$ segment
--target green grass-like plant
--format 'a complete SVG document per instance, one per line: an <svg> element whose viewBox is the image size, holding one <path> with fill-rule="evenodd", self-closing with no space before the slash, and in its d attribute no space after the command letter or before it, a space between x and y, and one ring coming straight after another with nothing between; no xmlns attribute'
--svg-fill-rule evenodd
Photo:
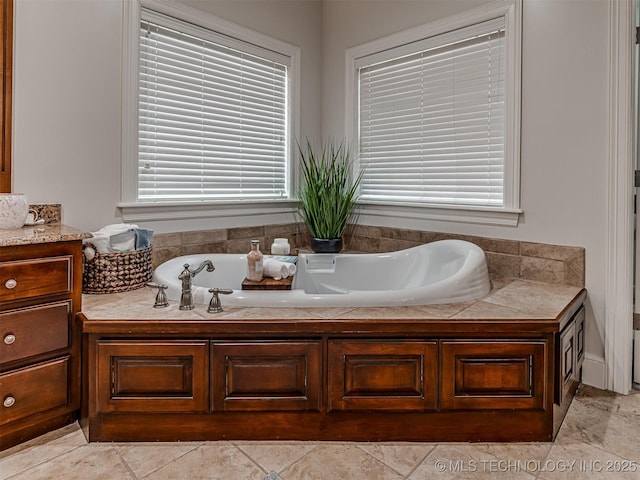
<svg viewBox="0 0 640 480"><path fill-rule="evenodd" d="M323 239L336 239L342 237L344 231L356 205L358 189L362 176L362 172L355 176L352 171L353 165L350 159L350 152L343 142L327 141L316 151L307 139L304 149L298 142L298 149L300 157L300 179L299 198L300 202L299 213L303 220L307 225L312 237Z"/></svg>

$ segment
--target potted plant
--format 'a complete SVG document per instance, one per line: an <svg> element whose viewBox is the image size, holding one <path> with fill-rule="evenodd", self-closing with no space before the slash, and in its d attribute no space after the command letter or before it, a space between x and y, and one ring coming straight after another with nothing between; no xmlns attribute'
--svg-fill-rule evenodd
<svg viewBox="0 0 640 480"><path fill-rule="evenodd" d="M342 247L342 236L356 205L358 189L363 172L354 175L349 151L343 142L328 141L315 151L308 139L304 148L298 143L300 162L299 213L311 233L313 251L317 253L338 253Z"/></svg>

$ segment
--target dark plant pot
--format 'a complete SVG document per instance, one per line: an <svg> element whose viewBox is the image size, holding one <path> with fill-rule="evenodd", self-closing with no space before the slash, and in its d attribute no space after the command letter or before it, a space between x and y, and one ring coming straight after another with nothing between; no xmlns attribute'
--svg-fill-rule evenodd
<svg viewBox="0 0 640 480"><path fill-rule="evenodd" d="M312 250L316 253L339 253L342 248L342 238L326 239L312 237L311 242L311 246Z"/></svg>

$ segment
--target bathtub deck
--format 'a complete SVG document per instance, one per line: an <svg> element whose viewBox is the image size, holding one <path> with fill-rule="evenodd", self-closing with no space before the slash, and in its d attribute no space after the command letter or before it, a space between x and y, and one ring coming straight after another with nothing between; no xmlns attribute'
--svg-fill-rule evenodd
<svg viewBox="0 0 640 480"><path fill-rule="evenodd" d="M578 364L566 365L568 345L573 353L580 343L566 335L585 298L585 289L518 279L504 284L482 300L441 305L371 308L227 308L220 314L207 314L204 304L189 312L179 311L175 302L165 309L152 309L154 293L147 289L111 295L84 296L81 320L83 332L84 391L81 423L89 441L122 441L247 439L342 440L375 441L550 441L556 433L579 380Z"/></svg>

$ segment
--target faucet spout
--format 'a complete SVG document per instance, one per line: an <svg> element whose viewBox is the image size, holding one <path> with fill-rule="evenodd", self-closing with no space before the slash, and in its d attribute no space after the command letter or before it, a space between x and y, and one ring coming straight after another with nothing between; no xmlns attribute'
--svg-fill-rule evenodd
<svg viewBox="0 0 640 480"><path fill-rule="evenodd" d="M212 272L216 269L210 260L205 260L195 270L191 270L189 264L183 264L184 269L178 278L182 283L182 289L179 310L191 310L195 308L191 290L191 280L206 267L208 272Z"/></svg>

